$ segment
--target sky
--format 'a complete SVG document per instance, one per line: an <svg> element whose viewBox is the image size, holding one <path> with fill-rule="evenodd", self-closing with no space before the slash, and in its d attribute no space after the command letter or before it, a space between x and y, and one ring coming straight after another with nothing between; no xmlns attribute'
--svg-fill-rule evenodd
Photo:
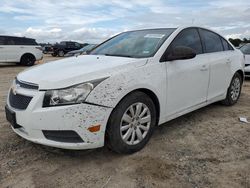
<svg viewBox="0 0 250 188"><path fill-rule="evenodd" d="M39 42L59 42L63 40L71 40L81 42L98 43L118 33L129 30L149 28L176 27L183 25L194 25L208 27L218 32L228 38L250 38L250 0L211 0L207 1L201 0L72 0L0 0L0 35L9 35L22 36L34 38Z"/></svg>

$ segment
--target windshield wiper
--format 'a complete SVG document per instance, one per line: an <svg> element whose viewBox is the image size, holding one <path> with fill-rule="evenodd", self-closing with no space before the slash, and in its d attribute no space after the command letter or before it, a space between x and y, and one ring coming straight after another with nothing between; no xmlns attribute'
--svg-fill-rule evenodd
<svg viewBox="0 0 250 188"><path fill-rule="evenodd" d="M106 56L112 56L125 57L133 58L134 57L130 55L118 54L103 54Z"/></svg>

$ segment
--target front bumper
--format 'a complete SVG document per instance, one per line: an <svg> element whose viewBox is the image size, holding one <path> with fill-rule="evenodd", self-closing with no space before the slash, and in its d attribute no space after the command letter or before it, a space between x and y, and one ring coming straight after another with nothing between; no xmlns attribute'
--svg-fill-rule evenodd
<svg viewBox="0 0 250 188"><path fill-rule="evenodd" d="M7 102L7 108L8 108L15 113L16 124L22 126L17 128L12 127L15 133L24 138L35 143L41 144L54 147L66 149L87 149L101 147L104 145L104 139L107 121L112 110L112 108L104 107L96 105L82 103L80 104L52 107L43 108L42 103L45 92L37 91L35 95L25 110L18 110L12 107L9 102L9 96ZM80 137L83 142L75 143L64 142L51 140L45 137L43 131L73 131L77 133ZM91 132L87 129L90 127L97 124L100 125L100 130L97 132Z"/></svg>

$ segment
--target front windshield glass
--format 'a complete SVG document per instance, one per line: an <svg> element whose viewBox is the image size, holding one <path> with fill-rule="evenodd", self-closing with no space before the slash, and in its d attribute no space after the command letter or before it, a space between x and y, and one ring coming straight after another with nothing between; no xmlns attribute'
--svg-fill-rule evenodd
<svg viewBox="0 0 250 188"><path fill-rule="evenodd" d="M82 48L81 47L81 51L86 51L90 50L96 46L96 44L90 44L86 46Z"/></svg>
<svg viewBox="0 0 250 188"><path fill-rule="evenodd" d="M95 55L118 56L124 57L141 58L145 58L154 56L154 55L163 43L172 33L175 29L171 28L167 28L169 29L153 29L145 30L133 31L122 33L110 39L92 51L90 54Z"/></svg>
<svg viewBox="0 0 250 188"><path fill-rule="evenodd" d="M244 45L239 49L243 52L241 53L245 54L250 55L250 44L246 44Z"/></svg>

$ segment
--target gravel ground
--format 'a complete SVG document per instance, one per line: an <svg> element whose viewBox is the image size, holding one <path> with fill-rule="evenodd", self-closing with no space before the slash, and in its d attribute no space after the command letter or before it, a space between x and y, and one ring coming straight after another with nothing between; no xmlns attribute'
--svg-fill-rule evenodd
<svg viewBox="0 0 250 188"><path fill-rule="evenodd" d="M77 151L71 151L52 148L34 144L19 137L11 130L10 125L5 118L4 108L8 89L15 75L28 67L12 65L0 65L0 187L77 187L89 187L93 188L112 187L126 187L130 188L135 187L144 187L148 188L153 187L218 187L233 188L237 187L250 188L250 124L245 124L238 121L239 116L244 116L250 119L250 80L246 80L244 84L242 94L238 103L232 107L228 107L218 104L214 104L191 113L167 123L157 128L151 140L143 150L132 155L119 155L109 151L106 147L93 150ZM43 61L47 62L56 59L46 55Z"/></svg>

